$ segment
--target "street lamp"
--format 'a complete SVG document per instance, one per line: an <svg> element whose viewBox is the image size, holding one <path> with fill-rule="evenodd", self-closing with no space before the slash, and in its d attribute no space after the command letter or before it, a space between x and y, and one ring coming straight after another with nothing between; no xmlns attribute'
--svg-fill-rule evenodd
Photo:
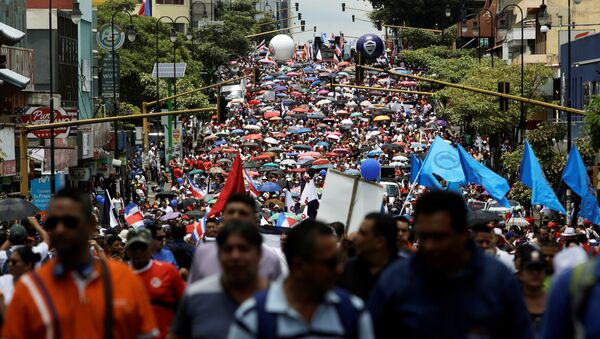
<svg viewBox="0 0 600 339"><path fill-rule="evenodd" d="M448 18L450 18L452 13L451 12L450 6L448 5L446 5L445 12L445 16Z"/></svg>
<svg viewBox="0 0 600 339"><path fill-rule="evenodd" d="M114 22L115 17L119 13L124 13L128 15L129 19L129 24L127 27L127 37L130 42L135 41L137 35L134 27L133 22L132 15L128 12L124 10L118 10L112 13L111 20L111 46L112 66L113 88L113 105L114 115L116 116L119 114L118 109L118 104L116 92L116 86L117 76L115 73L115 45ZM115 133L114 131L115 143L115 159L118 159L120 154L118 146L118 122L115 120L114 125Z"/></svg>
<svg viewBox="0 0 600 339"><path fill-rule="evenodd" d="M54 113L53 92L54 83L53 74L53 34L52 21L53 17L52 12L53 7L52 0L48 0L48 25L49 65L49 113L50 111L49 123L53 125L54 121L55 111ZM54 195L56 191L55 174L55 142L54 133L55 129L52 127L50 130L50 187L51 195ZM79 3L76 1L73 2L73 9L71 12L71 20L76 26L80 21L82 14L79 8ZM27 152L26 148L25 150L19 150L22 152ZM26 178L21 178L21 180L29 180Z"/></svg>

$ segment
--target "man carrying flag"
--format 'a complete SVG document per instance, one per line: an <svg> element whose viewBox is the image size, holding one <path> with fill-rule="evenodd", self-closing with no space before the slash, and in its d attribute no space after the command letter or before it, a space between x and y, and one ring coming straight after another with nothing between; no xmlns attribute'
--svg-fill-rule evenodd
<svg viewBox="0 0 600 339"><path fill-rule="evenodd" d="M192 193L193 196L198 199L203 199L206 194L206 192L204 191L191 180L189 176L186 175L186 177L190 185L190 189Z"/></svg>

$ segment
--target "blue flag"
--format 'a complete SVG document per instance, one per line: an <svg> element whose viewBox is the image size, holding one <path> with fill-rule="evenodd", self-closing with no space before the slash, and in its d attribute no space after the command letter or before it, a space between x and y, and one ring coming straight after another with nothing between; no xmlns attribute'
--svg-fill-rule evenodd
<svg viewBox="0 0 600 339"><path fill-rule="evenodd" d="M465 175L462 168L460 158L457 150L449 144L444 141L441 137L437 136L432 144L422 165L421 174L432 178L434 173L448 182L453 182L463 184L466 182Z"/></svg>
<svg viewBox="0 0 600 339"><path fill-rule="evenodd" d="M580 216L591 221L592 223L597 225L600 224L600 209L593 187L587 174L587 170L576 146L573 146L569 154L566 165L562 174L562 179L582 200L580 206Z"/></svg>
<svg viewBox="0 0 600 339"><path fill-rule="evenodd" d="M566 211L559 201L547 180L541 168L540 164L527 140L525 140L523 155L521 162L520 175L520 181L532 190L532 198L531 202L533 205L537 204L545 206L550 209L566 214Z"/></svg>
<svg viewBox="0 0 600 339"><path fill-rule="evenodd" d="M510 189L510 187L506 179L505 179L488 168L474 159L462 146L458 145L458 151L461 163L467 182L482 185L490 196L504 206L510 208L510 206L505 198L505 196Z"/></svg>
<svg viewBox="0 0 600 339"><path fill-rule="evenodd" d="M414 184L416 180L418 184L426 187L432 189L442 189L442 186L436 178L431 174L424 174L419 172L422 164L422 160L417 157L414 153L411 157L411 174L410 183Z"/></svg>

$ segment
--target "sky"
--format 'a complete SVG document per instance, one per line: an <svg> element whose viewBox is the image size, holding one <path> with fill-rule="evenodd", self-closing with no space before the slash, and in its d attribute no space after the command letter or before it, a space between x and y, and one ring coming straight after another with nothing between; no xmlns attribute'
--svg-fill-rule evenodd
<svg viewBox="0 0 600 339"><path fill-rule="evenodd" d="M302 19L306 21L306 33L294 34L294 38L297 42L302 43L313 38L313 27L317 25L317 33L326 32L329 37L333 32L337 36L341 30L346 37L346 40L351 41L357 39L350 36L358 37L367 33L377 33L382 36L382 32L378 32L374 26L369 22L365 22L357 20L353 23L351 17L353 13L357 19L368 20L367 12L352 10L347 7L358 8L368 10L372 10L370 2L362 0L291 0L292 10L295 2L299 2L299 12L302 13ZM342 13L342 2L346 3L346 11Z"/></svg>

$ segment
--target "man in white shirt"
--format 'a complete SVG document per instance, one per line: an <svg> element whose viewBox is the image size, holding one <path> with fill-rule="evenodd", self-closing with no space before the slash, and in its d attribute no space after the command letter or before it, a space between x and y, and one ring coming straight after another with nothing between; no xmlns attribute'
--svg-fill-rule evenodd
<svg viewBox="0 0 600 339"><path fill-rule="evenodd" d="M8 240L2 245L0 252L0 266L1 274L5 274L8 272L7 261L13 251L20 247L23 247L28 235L27 230L22 224L15 224L10 227ZM47 232L40 225L35 217L28 217L27 219L29 223L38 233L40 235L41 241L38 245L32 247L32 252L40 254L41 261L35 265L38 266L47 258L49 250L50 238Z"/></svg>
<svg viewBox="0 0 600 339"><path fill-rule="evenodd" d="M476 244L487 253L493 256L505 265L511 272L516 273L516 269L514 265L514 257L507 252L497 248L497 233L499 232L501 237L502 233L500 229L488 227L488 225L484 223L477 223L471 227L472 235Z"/></svg>

